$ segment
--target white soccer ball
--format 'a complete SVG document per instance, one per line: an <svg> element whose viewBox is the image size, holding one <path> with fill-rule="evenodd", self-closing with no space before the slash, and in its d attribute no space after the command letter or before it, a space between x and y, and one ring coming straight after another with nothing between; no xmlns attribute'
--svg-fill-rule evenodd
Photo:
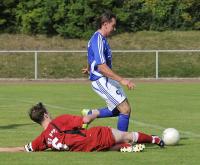
<svg viewBox="0 0 200 165"><path fill-rule="evenodd" d="M179 130L177 130L174 128L168 128L163 131L162 138L165 144L168 145L174 145L178 144L178 143L180 139L180 135L178 131Z"/></svg>

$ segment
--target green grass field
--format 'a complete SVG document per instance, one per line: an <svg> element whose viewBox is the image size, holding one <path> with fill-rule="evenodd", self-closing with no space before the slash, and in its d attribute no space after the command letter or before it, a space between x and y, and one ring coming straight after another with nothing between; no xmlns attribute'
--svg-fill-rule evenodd
<svg viewBox="0 0 200 165"><path fill-rule="evenodd" d="M165 165L169 165L173 164L180 165L194 165L199 164L200 146L200 108L200 85L197 83L138 83L135 91L126 91L133 109L131 117L129 130L142 131L151 134L156 134L161 135L163 130L168 127L173 127L179 129L181 136L181 140L178 146L165 147L163 150L156 146L147 145L145 151L140 153L101 152L85 153L53 152L29 153L0 153L0 165L45 165L49 164L92 165L100 165L107 164L122 165L137 164L142 165L146 164L150 165L154 164ZM6 84L0 83L0 147L7 146L21 146L29 142L38 135L42 129L28 118L27 111L32 105L40 101L46 104L53 117L65 113L75 114L79 115L82 108L92 108L104 106L104 102L92 91L89 84L56 83L50 84L40 83L42 84ZM116 128L117 118L98 119L90 126L99 125L108 125Z"/></svg>

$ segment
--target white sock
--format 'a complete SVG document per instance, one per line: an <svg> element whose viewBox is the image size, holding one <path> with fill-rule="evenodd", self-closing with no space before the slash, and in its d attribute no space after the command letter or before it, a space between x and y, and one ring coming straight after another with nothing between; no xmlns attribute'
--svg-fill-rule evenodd
<svg viewBox="0 0 200 165"><path fill-rule="evenodd" d="M133 142L135 142L135 144L138 140L139 135L138 132L132 132L133 136Z"/></svg>

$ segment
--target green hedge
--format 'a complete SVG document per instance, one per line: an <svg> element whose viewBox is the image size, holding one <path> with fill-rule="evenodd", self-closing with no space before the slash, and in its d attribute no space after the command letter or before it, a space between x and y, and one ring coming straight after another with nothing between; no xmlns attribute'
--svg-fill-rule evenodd
<svg viewBox="0 0 200 165"><path fill-rule="evenodd" d="M105 9L109 9L116 13L118 20L118 33L126 31L127 32L132 32L144 30L155 30L159 31L170 30L200 30L200 0L100 0L38 0L1 0L0 9L0 32L6 32L30 34L60 35L69 38L88 38L96 29L97 19Z"/></svg>

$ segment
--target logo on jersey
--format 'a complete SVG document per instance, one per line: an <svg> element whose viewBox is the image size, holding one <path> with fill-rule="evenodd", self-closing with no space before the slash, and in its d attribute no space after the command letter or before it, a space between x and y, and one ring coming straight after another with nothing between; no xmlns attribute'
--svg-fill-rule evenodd
<svg viewBox="0 0 200 165"><path fill-rule="evenodd" d="M59 141L59 140L56 136L52 141L52 147L57 150L64 151L69 151L69 147L65 144L63 144L60 142Z"/></svg>
<svg viewBox="0 0 200 165"><path fill-rule="evenodd" d="M116 92L119 96L120 94L122 98L122 92L121 94L120 90L116 90Z"/></svg>

